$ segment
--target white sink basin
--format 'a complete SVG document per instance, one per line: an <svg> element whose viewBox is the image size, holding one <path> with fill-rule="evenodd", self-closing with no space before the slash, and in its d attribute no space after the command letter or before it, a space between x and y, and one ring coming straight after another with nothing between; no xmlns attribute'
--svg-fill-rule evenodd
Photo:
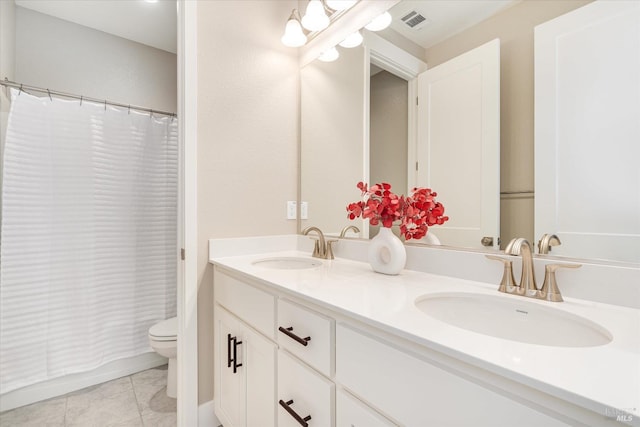
<svg viewBox="0 0 640 427"><path fill-rule="evenodd" d="M276 257L274 258L270 258L254 261L252 264L259 267L271 269L288 270L308 269L318 267L322 265L320 261L315 259L299 257Z"/></svg>
<svg viewBox="0 0 640 427"><path fill-rule="evenodd" d="M585 318L555 308L529 302L522 297L505 297L467 293L449 293L423 296L416 299L415 304L417 308L429 316L451 325L474 332L499 338L533 344L560 347L588 347L604 345L612 341L612 336L605 328Z"/></svg>

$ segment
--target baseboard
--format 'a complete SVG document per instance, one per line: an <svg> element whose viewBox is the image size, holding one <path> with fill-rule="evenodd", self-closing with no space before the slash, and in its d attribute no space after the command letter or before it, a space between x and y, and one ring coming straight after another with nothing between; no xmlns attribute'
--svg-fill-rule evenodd
<svg viewBox="0 0 640 427"><path fill-rule="evenodd" d="M168 360L154 352L150 352L136 356L111 362L91 371L80 373L72 374L28 386L0 395L0 412L59 396L94 385L166 364Z"/></svg>
<svg viewBox="0 0 640 427"><path fill-rule="evenodd" d="M199 405L198 412L198 421L199 427L217 427L221 425L215 414L214 409L215 407L213 399L204 403Z"/></svg>

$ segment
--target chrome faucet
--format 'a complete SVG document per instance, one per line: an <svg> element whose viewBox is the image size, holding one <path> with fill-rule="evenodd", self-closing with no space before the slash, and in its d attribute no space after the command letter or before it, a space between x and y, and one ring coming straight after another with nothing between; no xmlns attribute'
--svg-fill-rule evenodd
<svg viewBox="0 0 640 427"><path fill-rule="evenodd" d="M342 230L339 236L339 238L344 238L347 232L351 230L355 232L356 234L360 233L360 229L357 226L353 225L348 225L350 226L345 226Z"/></svg>
<svg viewBox="0 0 640 427"><path fill-rule="evenodd" d="M557 235L553 234L547 234L545 233L538 242L538 254L548 254L552 246L556 246L561 245L561 242Z"/></svg>
<svg viewBox="0 0 640 427"><path fill-rule="evenodd" d="M535 279L534 267L531 244L525 238L514 238L509 243L505 249L505 253L509 255L521 255L522 259L522 272L519 284L515 283L512 271L512 261L508 258L491 255L486 255L487 258L500 261L504 263L504 269L503 276L498 291L513 294L556 302L561 302L563 299L557 284L555 273L558 268L577 268L581 266L580 264L549 264L545 266L545 277L542 287L538 288ZM554 235L550 235L548 241L551 242Z"/></svg>
<svg viewBox="0 0 640 427"><path fill-rule="evenodd" d="M310 226L301 231L303 235L308 235L311 231L315 231L319 237L311 237L315 242L314 249L312 255L314 257L324 259L334 259L332 247L332 243L338 241L334 239L326 240L324 235L322 231L318 228L314 226Z"/></svg>

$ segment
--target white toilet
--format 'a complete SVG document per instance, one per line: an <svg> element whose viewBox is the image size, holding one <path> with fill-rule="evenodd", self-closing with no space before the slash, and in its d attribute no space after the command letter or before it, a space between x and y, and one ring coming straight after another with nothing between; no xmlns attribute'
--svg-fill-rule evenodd
<svg viewBox="0 0 640 427"><path fill-rule="evenodd" d="M173 398L177 397L176 361L177 355L177 317L173 317L159 322L152 326L149 330L149 342L154 351L168 359L167 388L167 396Z"/></svg>

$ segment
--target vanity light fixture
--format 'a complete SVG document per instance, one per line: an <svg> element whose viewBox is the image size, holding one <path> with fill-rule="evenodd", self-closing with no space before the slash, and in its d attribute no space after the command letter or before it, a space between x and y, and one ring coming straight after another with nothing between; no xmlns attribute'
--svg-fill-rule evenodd
<svg viewBox="0 0 640 427"><path fill-rule="evenodd" d="M303 31L300 21L299 15L296 9L294 9L291 14L286 24L284 35L282 36L281 41L285 46L292 47L298 47L302 46L307 42L307 38Z"/></svg>
<svg viewBox="0 0 640 427"><path fill-rule="evenodd" d="M390 25L392 21L392 17L389 12L385 12L374 19L370 23L365 26L366 29L372 31L380 31L386 28Z"/></svg>
<svg viewBox="0 0 640 427"><path fill-rule="evenodd" d="M349 48L353 48L359 46L363 41L363 37L359 30L350 35L341 42L338 44L342 47Z"/></svg>
<svg viewBox="0 0 640 427"><path fill-rule="evenodd" d="M327 7L336 11L340 11L345 10L353 6L357 1L358 0L326 0L326 3Z"/></svg>
<svg viewBox="0 0 640 427"><path fill-rule="evenodd" d="M335 46L334 46L322 53L318 58L320 61L327 62L332 62L338 59L339 57L339 53Z"/></svg>
<svg viewBox="0 0 640 427"><path fill-rule="evenodd" d="M310 31L319 31L324 29L328 27L330 22L329 18L326 14L322 0L310 0L306 10L306 12L301 21L303 27Z"/></svg>

